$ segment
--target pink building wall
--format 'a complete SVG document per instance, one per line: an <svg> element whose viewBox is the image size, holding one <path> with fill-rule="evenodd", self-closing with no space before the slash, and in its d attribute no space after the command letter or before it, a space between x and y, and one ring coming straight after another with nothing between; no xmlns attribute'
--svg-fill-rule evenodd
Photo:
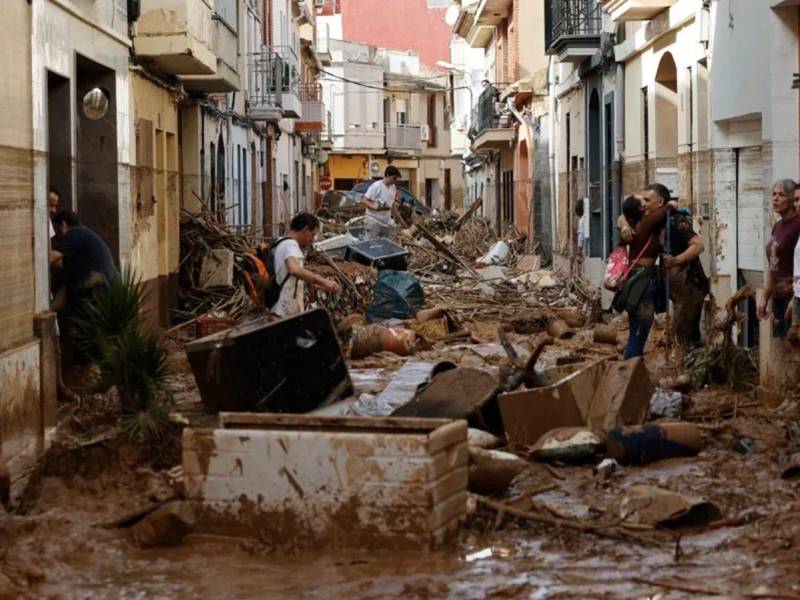
<svg viewBox="0 0 800 600"><path fill-rule="evenodd" d="M444 22L445 8L428 9L426 0L342 0L341 9L344 38L348 41L367 43L377 47L395 50L412 50L418 53L422 64L435 68L437 61L449 61L449 42L451 34L450 27Z"/></svg>

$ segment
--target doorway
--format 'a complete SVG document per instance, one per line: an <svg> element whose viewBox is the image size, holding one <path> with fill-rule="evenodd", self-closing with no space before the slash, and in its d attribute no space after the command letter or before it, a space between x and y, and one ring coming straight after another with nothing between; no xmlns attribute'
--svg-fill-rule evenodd
<svg viewBox="0 0 800 600"><path fill-rule="evenodd" d="M589 211L589 228L590 233L589 246L589 256L596 257L602 255L602 236L603 232L602 219L602 146L601 111L599 95L595 88L591 94L589 103L588 120L589 127L588 136L588 206L584 206L584 211Z"/></svg>
<svg viewBox="0 0 800 600"><path fill-rule="evenodd" d="M119 261L119 211L118 170L116 86L116 72L77 54L76 61L77 129L76 133L77 177L77 210L83 224L95 231L107 244L117 262ZM88 118L82 109L84 95L96 87L101 88L107 96L108 108L104 115L97 119Z"/></svg>
<svg viewBox="0 0 800 600"><path fill-rule="evenodd" d="M445 170L444 195L444 211L452 211L452 194L451 171L448 167Z"/></svg>
<svg viewBox="0 0 800 600"><path fill-rule="evenodd" d="M426 178L425 183L425 203L428 208L432 209L436 206L436 202L438 194L438 180L433 178Z"/></svg>
<svg viewBox="0 0 800 600"><path fill-rule="evenodd" d="M737 282L739 286L749 283L759 287L763 286L764 252L765 245L764 236L764 211L763 160L761 145L735 149L736 169L736 248ZM758 346L759 330L755 312L755 300L751 298L745 300L740 308L746 316L740 330L740 343L748 347Z"/></svg>
<svg viewBox="0 0 800 600"><path fill-rule="evenodd" d="M48 72L47 82L48 88L47 105L48 127L48 185L59 193L59 210L73 209L72 182L72 132L70 80L52 72Z"/></svg>

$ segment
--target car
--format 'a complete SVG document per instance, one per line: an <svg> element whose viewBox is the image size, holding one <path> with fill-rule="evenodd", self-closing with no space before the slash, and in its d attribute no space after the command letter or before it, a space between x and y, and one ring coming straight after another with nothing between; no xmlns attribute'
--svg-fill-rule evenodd
<svg viewBox="0 0 800 600"><path fill-rule="evenodd" d="M374 180L366 180L357 184L349 191L344 193L344 198L339 205L341 207L361 204L362 198ZM401 205L412 205L416 214L430 214L431 210L426 206L404 187L397 186L400 196L400 201Z"/></svg>

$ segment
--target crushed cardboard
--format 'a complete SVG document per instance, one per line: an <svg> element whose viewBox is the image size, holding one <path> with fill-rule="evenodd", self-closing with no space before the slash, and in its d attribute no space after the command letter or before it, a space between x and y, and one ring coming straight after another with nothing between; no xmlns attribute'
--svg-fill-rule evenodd
<svg viewBox="0 0 800 600"><path fill-rule="evenodd" d="M720 511L717 506L703 498L681 494L653 486L643 485L629 487L619 503L619 516L625 523L655 527L676 527L686 525L701 525L720 518Z"/></svg>
<svg viewBox="0 0 800 600"><path fill-rule="evenodd" d="M622 362L603 359L592 363L553 385L541 388L511 392L499 396L499 406L509 445L513 451L520 451L535 444L545 433L560 427L576 427L587 426L598 432L606 432L615 426L641 424L647 415L653 390L653 384L641 357Z"/></svg>

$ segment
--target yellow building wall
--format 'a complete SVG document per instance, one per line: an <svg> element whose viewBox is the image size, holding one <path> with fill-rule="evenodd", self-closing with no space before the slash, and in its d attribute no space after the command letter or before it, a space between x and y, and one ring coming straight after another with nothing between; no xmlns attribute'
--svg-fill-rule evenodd
<svg viewBox="0 0 800 600"><path fill-rule="evenodd" d="M131 79L133 118L131 123L132 157L131 191L133 216L132 266L147 286L148 310L157 312L159 324L168 325L168 309L174 305L180 256L179 226L180 210L180 185L178 151L178 109L172 93L133 72Z"/></svg>

